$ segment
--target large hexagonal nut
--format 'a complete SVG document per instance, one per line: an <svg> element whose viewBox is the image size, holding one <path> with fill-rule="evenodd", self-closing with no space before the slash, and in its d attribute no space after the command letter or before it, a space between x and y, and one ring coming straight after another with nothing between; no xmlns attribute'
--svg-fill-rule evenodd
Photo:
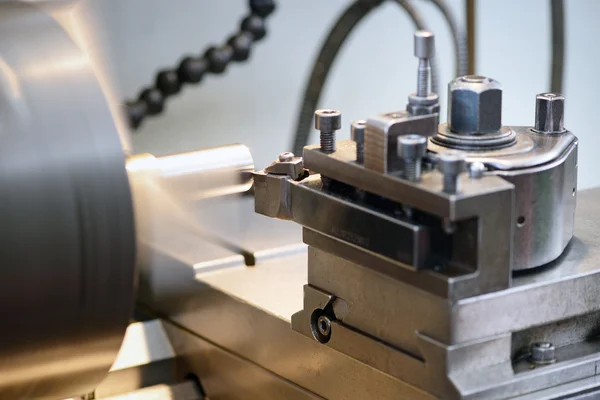
<svg viewBox="0 0 600 400"><path fill-rule="evenodd" d="M500 83L490 78L472 75L457 78L449 83L448 96L448 124L453 132L464 134L480 134L493 133L499 130L502 125L501 115L502 111L502 87Z"/></svg>

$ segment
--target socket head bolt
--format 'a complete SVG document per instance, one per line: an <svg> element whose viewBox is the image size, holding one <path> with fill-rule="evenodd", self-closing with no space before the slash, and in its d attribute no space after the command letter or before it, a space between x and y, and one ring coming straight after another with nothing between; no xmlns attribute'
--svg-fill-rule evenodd
<svg viewBox="0 0 600 400"><path fill-rule="evenodd" d="M562 133L566 131L564 128L564 107L565 99L563 95L556 93L544 93L536 95L536 101L535 124L534 131L541 133Z"/></svg>
<svg viewBox="0 0 600 400"><path fill-rule="evenodd" d="M416 134L409 134L409 135L398 136L397 154L403 160L404 174L405 178L411 181L419 181L421 174L421 159L425 156L427 149L427 139L425 136Z"/></svg>
<svg viewBox="0 0 600 400"><path fill-rule="evenodd" d="M364 161L364 140L366 125L366 120L358 120L351 123L351 139L356 142L356 153L357 163L362 164Z"/></svg>
<svg viewBox="0 0 600 400"><path fill-rule="evenodd" d="M466 157L465 153L458 151L449 151L438 154L437 160L437 168L443 175L443 192L450 194L456 194L458 191L458 176L464 171L466 162Z"/></svg>
<svg viewBox="0 0 600 400"><path fill-rule="evenodd" d="M438 95L434 93L430 93L430 86L429 81L431 73L430 58L434 56L435 52L435 36L431 31L423 30L415 31L414 38L414 54L419 60L417 79L417 91L409 96L408 100L407 111L412 115L426 115L439 112L439 99Z"/></svg>
<svg viewBox="0 0 600 400"><path fill-rule="evenodd" d="M553 344L548 342L537 342L532 344L530 349L531 353L531 361L536 364L541 365L554 363L556 361L555 352L555 348Z"/></svg>
<svg viewBox="0 0 600 400"><path fill-rule="evenodd" d="M500 83L490 78L474 75L469 75L457 78L450 82L448 90L449 95L448 100L448 124L452 132L461 134L472 135L491 133L497 132L502 126L502 121L501 117L502 109L502 87Z"/></svg>
<svg viewBox="0 0 600 400"><path fill-rule="evenodd" d="M335 152L336 138L336 131L341 128L341 112L337 110L327 109L322 109L315 111L315 128L320 131L320 143L321 151L327 154Z"/></svg>

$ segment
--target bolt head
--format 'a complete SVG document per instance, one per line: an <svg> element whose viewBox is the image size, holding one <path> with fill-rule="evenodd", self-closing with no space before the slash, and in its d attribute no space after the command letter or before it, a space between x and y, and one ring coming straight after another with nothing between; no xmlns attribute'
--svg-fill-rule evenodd
<svg viewBox="0 0 600 400"><path fill-rule="evenodd" d="M463 172L465 168L466 160L466 154L462 152L458 151L448 151L439 154L437 158L437 167L440 172L445 175L447 174L456 176Z"/></svg>
<svg viewBox="0 0 600 400"><path fill-rule="evenodd" d="M465 134L478 134L493 133L499 130L502 125L501 119L502 105L502 87L500 83L492 79L481 76L470 75L457 78L449 83L448 116L448 124L453 132Z"/></svg>
<svg viewBox="0 0 600 400"><path fill-rule="evenodd" d="M358 121L354 121L351 125L351 139L355 141L357 143L364 143L364 138L366 126L367 123L366 120L356 120Z"/></svg>
<svg viewBox="0 0 600 400"><path fill-rule="evenodd" d="M409 134L407 135L399 136L398 139L397 153L400 158L407 160L417 160L422 158L426 154L427 146L427 139L425 136L416 134Z"/></svg>
<svg viewBox="0 0 600 400"><path fill-rule="evenodd" d="M330 319L326 316L325 315L321 315L317 320L317 328L320 333L324 336L328 336L331 332L331 323Z"/></svg>
<svg viewBox="0 0 600 400"><path fill-rule="evenodd" d="M535 130L541 133L561 133L565 131L564 126L564 107L565 99L563 95L556 93L543 93L536 96L536 107Z"/></svg>
<svg viewBox="0 0 600 400"><path fill-rule="evenodd" d="M555 352L555 348L553 344L548 342L539 342L531 344L531 361L537 364L548 364L552 363L556 361Z"/></svg>
<svg viewBox="0 0 600 400"><path fill-rule="evenodd" d="M480 162L474 162L469 165L469 176L473 179L479 179L483 177L484 173L486 170L486 168L484 164Z"/></svg>
<svg viewBox="0 0 600 400"><path fill-rule="evenodd" d="M293 160L295 156L292 152L284 152L279 155L278 160L281 162L288 162Z"/></svg>
<svg viewBox="0 0 600 400"><path fill-rule="evenodd" d="M316 111L315 112L315 128L323 132L333 132L341 128L341 112L337 110L327 109L321 109Z"/></svg>
<svg viewBox="0 0 600 400"><path fill-rule="evenodd" d="M417 30L414 35L414 55L418 58L430 58L434 56L435 52L435 39L434 35L431 31L423 30Z"/></svg>

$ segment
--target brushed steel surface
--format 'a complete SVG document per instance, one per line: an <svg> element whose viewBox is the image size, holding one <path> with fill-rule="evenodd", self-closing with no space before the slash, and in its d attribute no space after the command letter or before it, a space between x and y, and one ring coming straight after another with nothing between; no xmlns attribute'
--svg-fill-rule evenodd
<svg viewBox="0 0 600 400"><path fill-rule="evenodd" d="M88 59L54 19L36 7L23 4L0 4L0 172L0 211L2 222L0 261L0 278L4 285L0 293L0 301L7 326L0 334L0 398L22 398L53 399L89 393L106 375L118 351L128 322L134 296L134 273L135 243L132 205L123 152L110 110Z"/></svg>
<svg viewBox="0 0 600 400"><path fill-rule="evenodd" d="M276 399L297 400L313 400L323 398L298 385L272 373L267 369L216 345L212 342L196 336L172 324L164 323L167 334L177 354L177 370L181 376L192 374L199 379L208 398L212 400L235 400L239 399L250 400Z"/></svg>
<svg viewBox="0 0 600 400"><path fill-rule="evenodd" d="M229 145L195 151L179 153L156 157L156 169L164 185L181 200L198 200L203 198L218 197L225 195L239 193L249 190L252 184L252 173L254 169L253 159L248 148L240 144Z"/></svg>
<svg viewBox="0 0 600 400"><path fill-rule="evenodd" d="M197 275L191 283L185 275L190 266L171 265L170 272L172 279L190 287L185 296L162 299L153 307L191 331L235 354L323 397L334 399L359 398L431 398L422 391L315 341L291 331L289 324L291 315L302 308L302 286L307 283L306 271L307 261L303 253L262 262L251 268L241 267ZM565 315L585 313L596 309L595 289L599 284L596 279L600 270L600 205L596 201L600 189L579 192L575 237L564 256L547 267L515 275L510 289L458 302L454 319L459 329L454 340L460 341L491 334L494 329L506 330L563 319ZM501 393L512 385L513 396L561 382L582 378L582 388L596 387L586 377L595 359L589 356L583 362L575 360L515 377L509 362L502 361L510 352L510 336L504 334L482 342L480 351L469 342L453 346L452 367L456 384L472 398L502 398ZM422 336L420 352L435 365L443 366L440 345ZM489 376L482 381L460 371L467 365L480 370L480 377ZM539 296L521 297L527 291L534 293L540 289ZM559 289L570 281L579 287ZM341 332L339 325L333 325L333 334ZM501 362L497 367L484 365L493 361ZM343 334L349 339L357 335L349 331ZM506 353L488 353L495 348ZM344 344L348 346L361 343L354 341ZM397 326L401 328L403 320L397 320ZM435 376L447 373L440 369Z"/></svg>

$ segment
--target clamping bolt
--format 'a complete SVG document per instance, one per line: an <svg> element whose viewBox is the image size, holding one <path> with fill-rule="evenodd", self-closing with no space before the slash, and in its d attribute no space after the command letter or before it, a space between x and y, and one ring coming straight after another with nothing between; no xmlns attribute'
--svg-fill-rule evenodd
<svg viewBox="0 0 600 400"><path fill-rule="evenodd" d="M322 109L315 111L315 128L320 131L320 147L322 152L328 154L335 152L336 148L336 131L341 128L341 112L337 110L327 109Z"/></svg>
<svg viewBox="0 0 600 400"><path fill-rule="evenodd" d="M357 120L352 123L351 128L351 139L355 141L356 145L356 160L358 164L362 164L364 161L364 139L366 124L366 120Z"/></svg>
<svg viewBox="0 0 600 400"><path fill-rule="evenodd" d="M464 171L466 162L465 161L465 154L459 151L449 151L438 154L437 168L443 175L443 192L450 194L456 194L458 191L458 176Z"/></svg>
<svg viewBox="0 0 600 400"><path fill-rule="evenodd" d="M416 95L419 97L427 97L429 93L429 78L431 73L430 58L434 56L435 50L434 34L432 32L425 30L420 30L415 32L414 37L414 54L419 60L417 83L417 90Z"/></svg>
<svg viewBox="0 0 600 400"><path fill-rule="evenodd" d="M417 78L417 91L408 96L407 112L411 115L427 115L439 113L439 96L435 93L430 93L431 58L434 56L435 48L434 33L424 30L415 31L414 38L414 54L419 60Z"/></svg>
<svg viewBox="0 0 600 400"><path fill-rule="evenodd" d="M425 136L416 134L408 134L410 135L399 136L397 149L398 155L402 160L404 169L404 177L408 180L415 182L419 181L421 176L421 159L425 156L427 149L427 139Z"/></svg>

